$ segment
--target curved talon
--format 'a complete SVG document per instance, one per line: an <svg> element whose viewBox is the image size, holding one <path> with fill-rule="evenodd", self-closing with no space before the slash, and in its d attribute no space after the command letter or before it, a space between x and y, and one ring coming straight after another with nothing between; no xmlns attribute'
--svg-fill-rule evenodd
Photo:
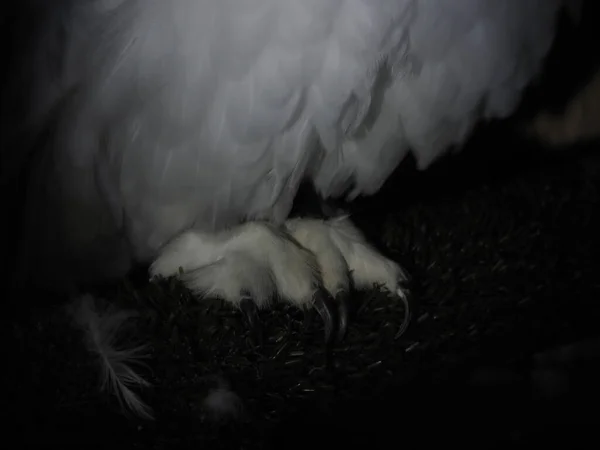
<svg viewBox="0 0 600 450"><path fill-rule="evenodd" d="M243 296L240 302L240 308L247 320L253 337L256 345L261 346L262 344L262 327L258 315L258 309L254 301L248 296Z"/></svg>
<svg viewBox="0 0 600 450"><path fill-rule="evenodd" d="M399 297L403 303L405 308L405 312L403 321L398 331L395 336L395 339L397 339L403 335L406 331L411 322L413 306L413 302L409 291L405 289L400 288L396 292L397 297Z"/></svg>
<svg viewBox="0 0 600 450"><path fill-rule="evenodd" d="M313 300L313 305L318 314L320 315L324 322L325 334L325 341L328 346L332 341L333 333L333 329L335 322L335 305L327 292L323 289L319 289L314 293Z"/></svg>
<svg viewBox="0 0 600 450"><path fill-rule="evenodd" d="M339 341L343 340L345 336L347 331L349 312L349 307L348 303L349 297L349 293L344 291L340 291L336 296L336 302L338 305L339 317L337 338Z"/></svg>
<svg viewBox="0 0 600 450"><path fill-rule="evenodd" d="M305 333L306 332L312 327L316 313L314 309L315 308L305 308L304 313L303 329Z"/></svg>

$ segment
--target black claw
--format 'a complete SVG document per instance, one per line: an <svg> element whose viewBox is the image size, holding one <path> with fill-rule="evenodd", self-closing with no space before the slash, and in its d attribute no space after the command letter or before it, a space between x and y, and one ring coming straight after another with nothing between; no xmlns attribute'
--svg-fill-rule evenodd
<svg viewBox="0 0 600 450"><path fill-rule="evenodd" d="M316 313L315 309L313 307L309 307L304 310L304 314L303 329L304 332L308 332L311 328L314 322L315 317Z"/></svg>
<svg viewBox="0 0 600 450"><path fill-rule="evenodd" d="M335 321L335 312L336 310L335 305L327 292L322 289L320 289L315 292L313 299L313 305L318 314L320 315L324 322L325 334L325 341L328 346L332 343L333 332Z"/></svg>
<svg viewBox="0 0 600 450"><path fill-rule="evenodd" d="M258 315L258 309L254 301L249 296L244 296L240 302L240 308L246 318L248 322L252 337L254 341L256 346L262 346L262 327Z"/></svg>
<svg viewBox="0 0 600 450"><path fill-rule="evenodd" d="M409 290L401 287L396 294L399 299L403 302L405 310L404 318L399 330L398 331L395 336L395 339L397 339L403 335L406 331L410 325L413 313L414 307L414 302Z"/></svg>
<svg viewBox="0 0 600 450"><path fill-rule="evenodd" d="M346 335L348 323L349 311L349 307L348 303L349 299L349 293L344 291L340 291L336 296L336 302L338 305L338 309L339 317L337 339L338 341L342 341Z"/></svg>

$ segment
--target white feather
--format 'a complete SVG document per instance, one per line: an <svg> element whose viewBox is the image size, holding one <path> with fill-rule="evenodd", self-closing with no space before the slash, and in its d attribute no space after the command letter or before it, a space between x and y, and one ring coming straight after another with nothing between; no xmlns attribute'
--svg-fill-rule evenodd
<svg viewBox="0 0 600 450"><path fill-rule="evenodd" d="M139 366L147 346L139 346L127 348L118 348L118 340L129 319L133 317L134 313L109 307L103 311L99 310L94 299L91 295L84 295L73 302L69 307L69 311L77 327L85 333L88 350L97 356L98 363L101 369L101 390L115 396L124 410L132 413L141 418L149 420L153 418L152 409L143 402L133 390L151 386L142 376L135 371L135 366Z"/></svg>

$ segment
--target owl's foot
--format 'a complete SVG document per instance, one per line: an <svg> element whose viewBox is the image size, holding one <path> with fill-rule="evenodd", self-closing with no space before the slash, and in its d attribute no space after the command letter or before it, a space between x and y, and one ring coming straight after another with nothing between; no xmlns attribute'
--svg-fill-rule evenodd
<svg viewBox="0 0 600 450"><path fill-rule="evenodd" d="M200 296L211 296L221 298L238 307L245 313L252 328L258 328L257 309L267 307L276 296L303 309L314 308L324 320L326 343L331 343L335 336L341 340L345 335L348 319L347 298L352 288L368 288L376 284L383 286L405 303L406 317L400 333L406 329L410 316L408 293L404 286L407 276L397 264L381 255L367 243L364 237L346 217L328 220L290 219L281 229L262 222L250 222L220 233L186 232L164 247L150 269L150 276L179 276L184 285Z"/></svg>

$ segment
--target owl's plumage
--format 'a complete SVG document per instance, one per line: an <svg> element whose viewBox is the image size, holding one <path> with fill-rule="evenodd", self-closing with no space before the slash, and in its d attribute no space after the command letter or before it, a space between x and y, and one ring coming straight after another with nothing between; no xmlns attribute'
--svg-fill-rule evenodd
<svg viewBox="0 0 600 450"><path fill-rule="evenodd" d="M508 116L515 108L523 89L539 71L554 37L557 12L563 0L205 0L66 0L50 2L27 0L29 22L37 24L34 33L18 30L17 70L7 86L3 111L4 138L3 163L6 178L28 163L33 168L24 233L25 259L30 266L32 253L40 266L29 268L35 279L61 283L65 277L88 280L123 274L133 260L152 260L162 245L190 227L211 233L247 220L264 219L281 224L287 217L300 182L308 178L322 196L374 194L410 150L424 169L452 145L462 143L478 119ZM42 145L28 145L44 132Z"/></svg>

